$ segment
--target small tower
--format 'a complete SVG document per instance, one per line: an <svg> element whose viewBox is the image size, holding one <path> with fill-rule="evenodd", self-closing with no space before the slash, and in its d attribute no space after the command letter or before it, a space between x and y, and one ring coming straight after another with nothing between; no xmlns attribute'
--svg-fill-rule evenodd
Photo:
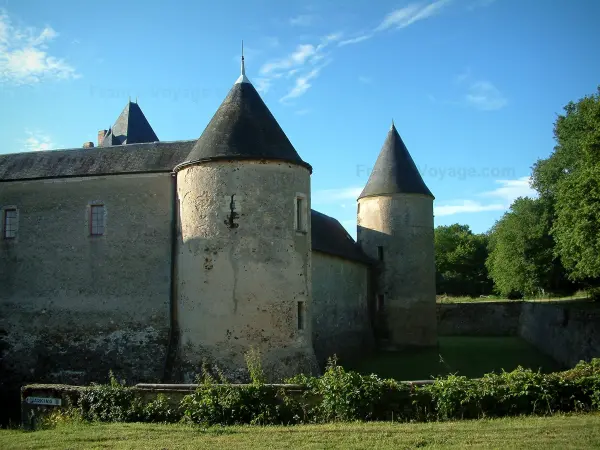
<svg viewBox="0 0 600 450"><path fill-rule="evenodd" d="M437 330L435 284L433 210L433 196L422 179L393 122L368 181L358 200L357 239L366 254L379 261L374 307L381 344L391 349L409 346L432 346L437 344Z"/></svg>
<svg viewBox="0 0 600 450"><path fill-rule="evenodd" d="M244 373L246 352L253 348L260 351L265 372L272 382L299 373L312 373L318 370L311 339L310 318L311 288L310 166L302 160L246 75L242 56L241 74L220 106L184 162L175 168L179 206L180 232L177 260L177 314L180 332L179 358L186 380L199 372L203 362L214 363L233 379Z"/></svg>

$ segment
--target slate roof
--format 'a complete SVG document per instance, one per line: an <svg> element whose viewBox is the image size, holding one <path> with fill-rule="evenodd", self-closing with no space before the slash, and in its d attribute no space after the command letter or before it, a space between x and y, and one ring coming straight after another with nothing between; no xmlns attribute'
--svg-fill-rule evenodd
<svg viewBox="0 0 600 450"><path fill-rule="evenodd" d="M138 104L129 101L128 103L117 119L110 131L103 140L102 147L116 145L155 142L159 140L142 111Z"/></svg>
<svg viewBox="0 0 600 450"><path fill-rule="evenodd" d="M371 196L401 193L412 194L421 194L429 196L433 198L433 195L424 182L412 158L394 125L393 124L388 134L366 185L359 198Z"/></svg>
<svg viewBox="0 0 600 450"><path fill-rule="evenodd" d="M374 263L369 257L364 254L360 247L348 233L338 220L317 211L311 209L312 250L317 251L368 264Z"/></svg>
<svg viewBox="0 0 600 450"><path fill-rule="evenodd" d="M182 167L196 162L203 161L225 159L229 160L250 159L261 159L285 161L306 167L312 171L311 166L302 160L252 84L245 80L235 83L187 157L181 165Z"/></svg>
<svg viewBox="0 0 600 450"><path fill-rule="evenodd" d="M181 162L189 152L195 141L160 142L91 148L80 148L65 150L56 150L18 153L14 154L0 154L0 183L19 180L115 174L154 172L171 172L174 166Z"/></svg>

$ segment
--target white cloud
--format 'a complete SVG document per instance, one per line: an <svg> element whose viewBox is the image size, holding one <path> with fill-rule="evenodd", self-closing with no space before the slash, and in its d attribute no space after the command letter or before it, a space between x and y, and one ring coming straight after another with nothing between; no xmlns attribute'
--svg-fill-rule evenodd
<svg viewBox="0 0 600 450"><path fill-rule="evenodd" d="M501 211L506 209L506 205L499 203L489 204L485 205L479 202L468 200L462 200L451 202L447 205L434 206L434 215L438 217L464 213L474 213L488 211Z"/></svg>
<svg viewBox="0 0 600 450"><path fill-rule="evenodd" d="M537 196L537 192L530 186L531 177L527 176L514 180L496 180L495 183L502 185L492 191L488 191L481 194L482 196L499 198L503 200L505 205L510 206L511 203L519 197L529 197L533 198Z"/></svg>
<svg viewBox="0 0 600 450"><path fill-rule="evenodd" d="M0 83L21 85L38 83L44 80L65 80L79 78L80 76L73 67L63 59L52 56L47 52L49 43L55 39L59 34L49 26L38 32L33 28L14 25L5 10L0 10Z"/></svg>
<svg viewBox="0 0 600 450"><path fill-rule="evenodd" d="M338 43L338 46L343 46L355 44L366 41L367 40L373 37L373 34L364 34L362 35L354 38L343 40Z"/></svg>
<svg viewBox="0 0 600 450"><path fill-rule="evenodd" d="M264 78L260 77L253 80L253 84L258 92L265 94L268 92L271 86L271 82L268 78Z"/></svg>
<svg viewBox="0 0 600 450"><path fill-rule="evenodd" d="M508 101L499 90L490 81L476 81L469 86L468 92L465 96L466 102L477 109L484 111L489 111L501 109L507 105Z"/></svg>
<svg viewBox="0 0 600 450"><path fill-rule="evenodd" d="M289 69L295 66L302 65L311 57L316 54L316 47L311 44L302 44L297 46L294 52L283 58L266 63L261 67L260 72L263 75L268 75L278 71Z"/></svg>
<svg viewBox="0 0 600 450"><path fill-rule="evenodd" d="M432 16L438 13L448 4L453 0L438 0L426 5L418 3L412 3L404 7L391 12L383 20L375 30L377 32L386 30L392 28L400 29L408 26L420 20L423 20Z"/></svg>
<svg viewBox="0 0 600 450"><path fill-rule="evenodd" d="M311 109L305 108L306 109L301 109L296 111L295 114L298 115L305 115L310 113L311 111Z"/></svg>
<svg viewBox="0 0 600 450"><path fill-rule="evenodd" d="M289 19L289 23L291 26L295 26L306 27L310 26L317 20L317 16L313 15L305 14L301 15L299 15Z"/></svg>
<svg viewBox="0 0 600 450"><path fill-rule="evenodd" d="M349 187L333 189L317 190L312 193L312 203L315 205L324 204L337 203L341 200L356 200L362 191L363 187L353 186Z"/></svg>
<svg viewBox="0 0 600 450"><path fill-rule="evenodd" d="M47 135L39 131L26 130L27 138L21 141L25 151L45 151L50 150L56 147L51 138Z"/></svg>
<svg viewBox="0 0 600 450"><path fill-rule="evenodd" d="M312 85L310 81L318 76L322 68L323 67L319 67L313 69L305 75L297 77L295 81L295 84L289 92L279 100L284 103L288 100L294 98L300 97L308 91Z"/></svg>
<svg viewBox="0 0 600 450"><path fill-rule="evenodd" d="M530 186L530 177L527 176L512 180L496 180L495 183L501 186L493 190L480 193L478 197L487 197L494 198L493 203L488 203L472 200L458 200L449 202L445 205L434 206L434 214L439 217L463 213L475 213L489 211L503 211L508 210L513 201L520 197L534 197L538 194Z"/></svg>

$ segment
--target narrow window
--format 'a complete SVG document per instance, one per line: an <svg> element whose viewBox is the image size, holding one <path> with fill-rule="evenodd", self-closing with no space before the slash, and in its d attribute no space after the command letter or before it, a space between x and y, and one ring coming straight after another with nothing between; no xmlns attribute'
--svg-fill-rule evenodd
<svg viewBox="0 0 600 450"><path fill-rule="evenodd" d="M90 234L94 236L100 235L104 234L104 205L91 205L90 210Z"/></svg>
<svg viewBox="0 0 600 450"><path fill-rule="evenodd" d="M305 326L305 302L303 301L298 301L297 304L297 316L298 324L297 322L298 330L304 330Z"/></svg>
<svg viewBox="0 0 600 450"><path fill-rule="evenodd" d="M376 306L377 312L379 312L383 311L384 305L384 296L383 294L379 294L378 296L377 294L377 302Z"/></svg>
<svg viewBox="0 0 600 450"><path fill-rule="evenodd" d="M16 238L17 232L17 210L13 208L11 209L4 209L4 215L3 222L4 226L3 235L5 239L12 239Z"/></svg>
<svg viewBox="0 0 600 450"><path fill-rule="evenodd" d="M378 259L381 261L385 260L384 259L384 253L382 245L377 247L378 251Z"/></svg>
<svg viewBox="0 0 600 450"><path fill-rule="evenodd" d="M305 207L305 198L301 196L296 196L296 203L295 214L296 222L295 227L296 231L305 232L306 230Z"/></svg>

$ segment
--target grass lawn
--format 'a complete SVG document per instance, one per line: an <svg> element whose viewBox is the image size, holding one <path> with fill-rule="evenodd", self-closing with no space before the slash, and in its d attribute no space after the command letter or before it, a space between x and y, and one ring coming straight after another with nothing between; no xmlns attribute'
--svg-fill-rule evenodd
<svg viewBox="0 0 600 450"><path fill-rule="evenodd" d="M54 429L29 432L18 430L0 430L0 448L5 449L194 449L202 448L219 449L244 449L255 448L278 449L316 449L329 448L404 449L421 448L454 449L473 448L540 449L600 448L600 414L516 418L454 422L406 424L382 423L349 423L279 427L246 426L204 429L185 425L135 424L111 424L63 425Z"/></svg>
<svg viewBox="0 0 600 450"><path fill-rule="evenodd" d="M342 364L347 368L366 374L374 373L382 377L403 380L418 380L429 379L433 376L445 375L456 373L469 377L476 378L493 371L499 372L503 369L507 371L511 371L520 365L535 370L541 369L542 372L551 372L561 370L560 366L551 358L541 353L534 347L518 337L476 337L448 336L439 338L439 348L413 350L401 352L382 352L353 364Z"/></svg>

